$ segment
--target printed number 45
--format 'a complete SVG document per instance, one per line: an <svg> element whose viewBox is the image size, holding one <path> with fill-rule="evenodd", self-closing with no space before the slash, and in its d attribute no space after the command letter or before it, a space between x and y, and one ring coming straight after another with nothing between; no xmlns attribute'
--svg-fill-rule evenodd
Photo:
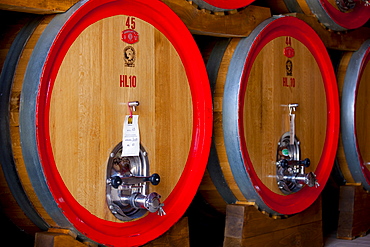
<svg viewBox="0 0 370 247"><path fill-rule="evenodd" d="M125 25L130 29L135 29L135 17L127 17L126 23Z"/></svg>

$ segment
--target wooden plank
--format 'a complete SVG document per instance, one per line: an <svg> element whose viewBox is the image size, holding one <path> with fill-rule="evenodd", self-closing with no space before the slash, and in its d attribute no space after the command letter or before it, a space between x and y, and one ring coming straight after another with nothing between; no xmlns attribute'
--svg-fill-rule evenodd
<svg viewBox="0 0 370 247"><path fill-rule="evenodd" d="M75 238L76 236L71 235L69 230L65 229L52 229L46 232L40 232L36 233L35 238L35 242L34 247L64 247L68 246L79 247L94 246L89 244L85 244L76 240Z"/></svg>
<svg viewBox="0 0 370 247"><path fill-rule="evenodd" d="M182 20L193 34L199 34L226 37L243 37L248 36L255 27L263 21L271 16L269 8L260 7L251 5L239 11L234 11L231 13L213 13L198 8L187 1L181 0L160 0L169 6Z"/></svg>
<svg viewBox="0 0 370 247"><path fill-rule="evenodd" d="M322 221L317 221L312 223L311 223L281 230L245 239L243 239L242 244L243 247L252 246L277 247L276 246L323 246L322 225Z"/></svg>
<svg viewBox="0 0 370 247"><path fill-rule="evenodd" d="M313 205L303 212L284 219L274 219L260 212L253 206L231 205L227 205L225 232L224 247L229 246L285 246L288 244L299 246L308 242L312 243L312 246L319 246L323 244L322 227L322 222L321 199L318 199Z"/></svg>
<svg viewBox="0 0 370 247"><path fill-rule="evenodd" d="M339 210L339 214L337 234L337 238L346 239L353 239L357 237L366 235L366 232L370 230L370 213L368 209L370 205L370 194L365 191L362 186L353 186L345 185L340 188Z"/></svg>
<svg viewBox="0 0 370 247"><path fill-rule="evenodd" d="M59 13L67 11L71 6L75 4L79 0L45 0L41 1L29 0L0 0L0 9L12 11L32 13L39 14L44 14Z"/></svg>

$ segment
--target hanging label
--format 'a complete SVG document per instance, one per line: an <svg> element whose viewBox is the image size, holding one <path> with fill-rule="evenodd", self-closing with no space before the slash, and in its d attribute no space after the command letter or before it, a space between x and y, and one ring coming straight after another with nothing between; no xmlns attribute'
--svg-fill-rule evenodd
<svg viewBox="0 0 370 247"><path fill-rule="evenodd" d="M124 122L123 129L122 150L122 157L125 156L139 156L140 146L140 141L139 130L138 119L139 115L126 115Z"/></svg>

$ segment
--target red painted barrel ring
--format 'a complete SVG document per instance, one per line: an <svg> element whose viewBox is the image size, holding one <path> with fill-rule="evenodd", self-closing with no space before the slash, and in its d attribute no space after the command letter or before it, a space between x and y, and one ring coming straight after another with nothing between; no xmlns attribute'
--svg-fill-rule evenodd
<svg viewBox="0 0 370 247"><path fill-rule="evenodd" d="M263 22L246 38L238 44L230 63L225 85L223 103L223 127L226 149L235 179L239 187L248 201L256 202L260 209L271 214L291 215L302 211L310 206L320 195L330 175L336 154L339 135L339 116L340 116L338 91L334 71L328 54L324 45L317 34L304 22L294 17L274 17ZM248 152L245 141L244 129L244 100L248 84L248 80L251 69L257 56L264 46L272 40L282 36L291 36L305 45L318 63L324 83L326 93L327 111L327 130L321 158L315 172L321 185L317 188L304 186L299 192L288 195L280 195L273 192L262 182L255 171Z"/></svg>
<svg viewBox="0 0 370 247"><path fill-rule="evenodd" d="M126 1L102 0L91 1L81 1L66 13L55 18L48 26L46 30L57 32L55 36L51 37L42 35L35 48L34 53L40 52L45 61L40 61L32 55L25 77L25 81L21 98L21 109L20 113L21 137L24 144L29 147L24 152L25 162L33 183L38 183L35 187L37 194L45 192L45 198L40 198L45 206L53 199L58 207L52 213L57 216L54 220L64 228L69 228L89 239L98 243L110 246L136 246L141 245L158 237L170 228L182 216L194 197L204 172L206 166L211 139L212 121L212 103L207 76L203 61L197 46L185 25L166 5L159 1L134 0ZM151 24L167 37L176 49L184 65L192 93L193 115L193 129L191 145L187 162L181 177L171 193L164 202L167 215L161 216L150 214L143 218L134 221L119 223L104 220L95 216L78 203L65 186L56 166L50 141L49 130L49 113L51 96L54 82L63 59L69 48L81 32L90 25L100 20L115 15L127 15L137 17ZM51 192L51 198L47 197Z"/></svg>

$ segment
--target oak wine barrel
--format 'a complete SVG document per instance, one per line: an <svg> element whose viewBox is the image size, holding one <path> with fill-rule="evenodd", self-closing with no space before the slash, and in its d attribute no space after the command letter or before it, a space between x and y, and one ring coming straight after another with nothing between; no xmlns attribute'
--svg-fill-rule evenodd
<svg viewBox="0 0 370 247"><path fill-rule="evenodd" d="M225 204L250 204L273 216L296 214L309 207L319 196L329 178L336 154L339 132L339 101L335 74L328 54L320 38L307 24L295 17L277 16L263 22L247 37L220 41L214 48L208 59L207 68L213 91L214 117L214 128L213 145L205 178L201 184L200 191L205 199L219 211L225 210Z"/></svg>
<svg viewBox="0 0 370 247"><path fill-rule="evenodd" d="M0 133L1 149L0 164L9 164L0 167L0 186L1 194L0 201L2 217L6 218L1 222L9 222L9 227L5 226L5 230L1 236L16 239L13 243L18 244L33 238L30 236L23 236L21 231L17 231L16 226L22 224L22 231L31 235L35 232L41 230L30 219L35 212L32 207L28 207L29 201L17 176L16 166L10 164L13 159L12 153L10 147L11 146L9 132L4 130L9 129L9 117L8 119L9 105L12 109L13 101L9 100L10 89L8 83L14 76L15 68L19 60L19 57L23 49L22 46L29 35L34 29L35 23L39 23L40 18L38 18L34 15L21 13L16 13L8 11L0 11L0 18L1 22L0 29L0 100ZM10 188L6 180L13 184ZM8 229L13 229L13 232L7 232ZM11 225L10 218L14 224L15 225ZM22 236L13 236L18 234ZM5 59L8 55L9 59ZM39 225L42 226L41 221Z"/></svg>
<svg viewBox="0 0 370 247"><path fill-rule="evenodd" d="M2 72L13 68L14 72L5 77L1 74L1 141L0 161L10 190L19 192L22 198L16 195L17 202L34 224L42 230L53 228L70 229L80 239L110 246L136 246L144 244L161 235L180 219L193 199L203 176L208 158L212 132L212 101L206 69L198 48L191 34L182 22L166 5L159 1L133 0L128 1L102 0L79 1L65 13L43 18L32 23L27 32L21 31L9 51ZM22 221L17 225L22 228Z"/></svg>
<svg viewBox="0 0 370 247"><path fill-rule="evenodd" d="M349 183L362 183L365 190L370 191L370 151L369 147L370 133L368 128L369 124L369 103L370 87L369 83L370 77L370 40L366 40L357 52L346 52L341 59L338 69L338 80L341 96L341 135L337 158L341 170L345 180Z"/></svg>
<svg viewBox="0 0 370 247"><path fill-rule="evenodd" d="M323 25L332 30L337 31L342 31L359 28L365 24L370 19L370 4L365 0L354 1L346 0L304 0L284 0L282 1L268 0L268 3L273 10L280 14L291 13L303 13L307 15L314 15Z"/></svg>

